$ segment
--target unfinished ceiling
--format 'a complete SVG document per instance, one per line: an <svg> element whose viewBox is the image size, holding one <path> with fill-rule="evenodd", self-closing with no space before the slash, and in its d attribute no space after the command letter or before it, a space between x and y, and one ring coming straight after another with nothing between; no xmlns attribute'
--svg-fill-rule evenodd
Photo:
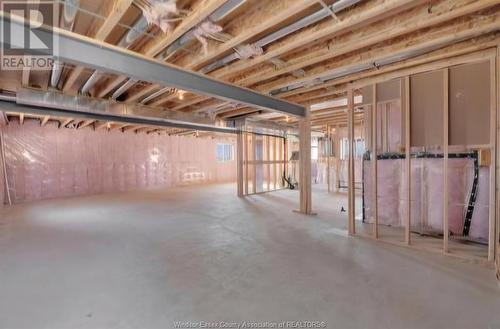
<svg viewBox="0 0 500 329"><path fill-rule="evenodd" d="M99 2L87 0L60 1L61 13L60 26L64 29L135 52L155 60L200 73L216 79L247 88L294 103L311 107L313 129L321 129L327 125L343 125L346 121L346 107L345 94L349 86L355 86L355 95L360 95L359 88L396 71L403 72L422 64L464 55L496 45L500 26L500 6L496 0L342 0L335 1L307 0L182 0L161 2L169 8L158 9L156 1L136 0L119 0ZM5 92L15 92L26 87L49 91L57 90L69 95L83 95L95 98L146 106L161 112L184 112L218 121L250 116L256 119L296 124L297 118L228 100L222 100L131 77L61 62L51 71L31 71L27 68L18 72L0 72L0 88ZM76 121L77 126L93 125L97 128L114 127L120 125L92 119ZM45 116L40 119L45 122L53 118Z"/></svg>

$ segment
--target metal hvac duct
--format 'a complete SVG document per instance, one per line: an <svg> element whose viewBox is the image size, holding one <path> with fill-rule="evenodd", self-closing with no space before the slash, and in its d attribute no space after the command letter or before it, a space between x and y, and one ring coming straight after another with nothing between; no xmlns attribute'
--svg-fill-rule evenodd
<svg viewBox="0 0 500 329"><path fill-rule="evenodd" d="M141 104L145 104L152 100L153 99L158 97L168 92L169 92L174 89L170 87L165 87L155 92L149 96L145 98L141 101Z"/></svg>
<svg viewBox="0 0 500 329"><path fill-rule="evenodd" d="M64 3L64 7L61 22L61 28L71 31L73 30L75 19L79 9L79 4L80 6L79 0L66 0ZM50 83L52 88L57 88L64 66L65 65L57 60L55 60L52 68L51 77Z"/></svg>
<svg viewBox="0 0 500 329"><path fill-rule="evenodd" d="M328 7L331 9L324 8L285 27L268 35L265 37L255 42L255 46L261 47L265 46L290 34L319 21L331 15L330 10L334 13L337 13L362 1L363 0L341 0ZM203 73L207 73L215 70L235 60L239 59L236 53L234 53L206 66L200 70Z"/></svg>
<svg viewBox="0 0 500 329"><path fill-rule="evenodd" d="M242 5L247 0L228 0L208 17L209 20L216 23L218 22ZM157 59L164 60L186 44L194 38L193 29L189 30L189 31L179 38L163 52L156 56Z"/></svg>
<svg viewBox="0 0 500 329"><path fill-rule="evenodd" d="M192 124L215 125L215 120L205 115L173 111L158 111L158 108L149 107L138 104L130 104L115 102L111 100L104 100L83 96L71 96L55 91L50 91L46 92L33 89L28 89L24 88L19 90L15 96L9 95L1 95L0 100L14 102L19 105L37 108L43 108L64 111L77 112L83 115L87 114L104 115L116 115L125 117L131 120L139 118L151 120L160 119L181 121L187 124Z"/></svg>
<svg viewBox="0 0 500 329"><path fill-rule="evenodd" d="M285 27L268 35L265 37L255 42L256 46L261 47L280 39L303 28L319 21L331 15L331 12L336 13L341 11L362 1L363 0L340 0L328 7L330 9L324 8ZM163 60L179 49L190 40L194 38L192 29L175 42L162 53L155 58ZM209 17L212 21L216 22L233 10L244 2L244 0L231 0L222 6ZM202 68L199 72L208 73L228 64L233 61L240 59L235 52Z"/></svg>
<svg viewBox="0 0 500 329"><path fill-rule="evenodd" d="M282 93L294 90L299 88L312 86L328 82L328 81L369 70L374 68L378 69L382 67L415 57L461 42L474 37L482 33L481 31L469 35L448 37L442 41L438 41L431 45L417 49L403 50L392 55L367 63L363 63L356 65L332 70L324 76L314 78L313 80L293 84L293 83L285 87L271 91L270 94L274 96Z"/></svg>
<svg viewBox="0 0 500 329"><path fill-rule="evenodd" d="M189 42L194 39L194 29L190 29L189 31L184 34L176 40L165 50L156 56L155 58L159 60L163 61L169 56L176 52L179 49ZM211 14L208 19L214 22L218 22L242 5L246 0L228 0ZM166 93L171 89L167 87L159 90L148 96L140 102L144 104ZM127 85L127 89L123 90L124 92L133 85Z"/></svg>
<svg viewBox="0 0 500 329"><path fill-rule="evenodd" d="M111 98L114 100L115 100L119 97L124 93L138 81L139 80L133 79L128 79L125 83L112 94Z"/></svg>
<svg viewBox="0 0 500 329"><path fill-rule="evenodd" d="M141 36L146 32L148 28L148 24L146 19L142 15L134 24L130 29L120 40L118 46L125 48L129 47ZM99 70L95 70L91 76L90 76L82 87L80 91L82 94L86 94L95 84L98 81L102 74ZM125 88L122 93L126 91Z"/></svg>

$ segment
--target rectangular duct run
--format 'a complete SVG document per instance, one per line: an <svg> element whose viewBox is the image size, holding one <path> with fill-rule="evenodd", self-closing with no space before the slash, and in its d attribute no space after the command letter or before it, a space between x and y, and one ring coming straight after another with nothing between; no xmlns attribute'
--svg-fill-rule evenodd
<svg viewBox="0 0 500 329"><path fill-rule="evenodd" d="M106 114L118 115L130 118L134 118L167 119L205 125L216 125L216 120L199 113L188 113L173 111L160 111L156 108L149 107L139 104L131 104L121 103L109 100L101 100L83 96L69 96L58 92L50 91L47 92L24 88L17 91L16 103L22 105L54 109L58 109L85 113Z"/></svg>

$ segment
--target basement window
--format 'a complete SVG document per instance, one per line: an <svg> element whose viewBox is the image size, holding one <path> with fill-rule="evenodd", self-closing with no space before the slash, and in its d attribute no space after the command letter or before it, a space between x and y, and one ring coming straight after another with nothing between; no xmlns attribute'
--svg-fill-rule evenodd
<svg viewBox="0 0 500 329"><path fill-rule="evenodd" d="M216 154L217 160L222 162L235 160L234 159L234 148L232 144L218 143L216 149Z"/></svg>

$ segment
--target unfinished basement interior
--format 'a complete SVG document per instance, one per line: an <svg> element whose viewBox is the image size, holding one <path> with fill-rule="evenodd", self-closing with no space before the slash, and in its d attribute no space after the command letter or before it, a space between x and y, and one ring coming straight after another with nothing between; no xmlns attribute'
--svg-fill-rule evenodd
<svg viewBox="0 0 500 329"><path fill-rule="evenodd" d="M0 0L0 329L135 328L336 328L369 329L500 328L500 1L493 0Z"/></svg>

